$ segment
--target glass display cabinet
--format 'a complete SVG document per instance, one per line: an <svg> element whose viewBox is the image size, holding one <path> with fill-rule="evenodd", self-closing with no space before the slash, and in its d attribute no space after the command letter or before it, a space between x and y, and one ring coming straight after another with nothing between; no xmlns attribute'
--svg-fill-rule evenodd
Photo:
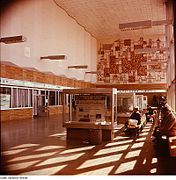
<svg viewBox="0 0 176 180"><path fill-rule="evenodd" d="M142 110L147 108L147 96L141 95L136 95L135 98L135 105L137 105L138 106L140 111L142 111Z"/></svg>
<svg viewBox="0 0 176 180"><path fill-rule="evenodd" d="M88 88L86 89L63 89L62 93L63 105L63 125L67 130L67 140L74 139L91 142L89 143L93 144L99 144L103 141L108 140L113 140L114 134L114 130L117 125L117 89L113 88ZM66 100L66 97L68 97L69 101L68 105L65 104ZM69 107L69 113L66 113L65 109Z"/></svg>
<svg viewBox="0 0 176 180"><path fill-rule="evenodd" d="M143 110L146 109L147 105L147 96L139 95L134 94L136 93L124 92L118 92L117 101L117 115L118 123L120 123L124 124L129 118L133 110L134 105L139 107L139 111L143 114Z"/></svg>
<svg viewBox="0 0 176 180"><path fill-rule="evenodd" d="M117 116L118 122L124 124L129 118L133 110L135 99L135 93L128 93L122 92L118 92L117 101Z"/></svg>

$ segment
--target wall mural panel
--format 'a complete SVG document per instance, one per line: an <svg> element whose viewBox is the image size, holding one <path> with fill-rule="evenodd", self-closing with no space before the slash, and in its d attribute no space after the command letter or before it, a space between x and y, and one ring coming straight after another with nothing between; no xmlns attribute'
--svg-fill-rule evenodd
<svg viewBox="0 0 176 180"><path fill-rule="evenodd" d="M141 37L137 42L131 39L119 40L115 41L111 44L101 44L98 52L97 75L97 83L120 83L122 84L127 83L166 83L166 65L167 67L166 58L166 50L163 50L164 46L164 43L158 39L155 41L151 39L147 41Z"/></svg>

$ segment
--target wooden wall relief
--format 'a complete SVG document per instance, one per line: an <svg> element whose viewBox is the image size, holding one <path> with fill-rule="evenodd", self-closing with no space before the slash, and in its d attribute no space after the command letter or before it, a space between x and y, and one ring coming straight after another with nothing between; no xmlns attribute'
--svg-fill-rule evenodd
<svg viewBox="0 0 176 180"><path fill-rule="evenodd" d="M122 84L127 83L166 83L165 69L163 67L167 65L166 62L166 52L156 48L164 48L164 43L158 39L154 41L155 40L149 39L148 41L141 37L136 43L134 40L130 39L121 40L117 40L112 43L108 44L101 44L98 52L97 73L97 82L108 83L118 83ZM162 79L160 77L162 73ZM138 49L138 51L135 50Z"/></svg>

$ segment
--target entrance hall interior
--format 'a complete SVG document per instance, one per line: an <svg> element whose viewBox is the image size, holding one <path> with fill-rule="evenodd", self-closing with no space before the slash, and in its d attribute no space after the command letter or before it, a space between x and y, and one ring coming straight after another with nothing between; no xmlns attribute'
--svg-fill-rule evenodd
<svg viewBox="0 0 176 180"><path fill-rule="evenodd" d="M174 115L176 111L176 33L175 13L176 2L172 0L1 0L1 31L0 44L1 70L0 74L1 116L1 175L8 175L88 175L176 175L176 136L169 137L165 135L162 142L158 144L152 141L154 129L162 120L160 104L163 100L170 108ZM136 124L130 116L137 106L141 116L140 124ZM152 110L152 114L148 120L147 114L150 106ZM126 133L125 124L128 120L128 132Z"/></svg>

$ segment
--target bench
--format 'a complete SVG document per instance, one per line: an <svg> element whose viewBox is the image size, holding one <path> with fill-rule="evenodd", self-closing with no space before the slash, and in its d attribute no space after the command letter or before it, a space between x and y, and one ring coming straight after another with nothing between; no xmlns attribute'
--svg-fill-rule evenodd
<svg viewBox="0 0 176 180"><path fill-rule="evenodd" d="M127 127L127 131L126 131L129 136L135 136L139 135L139 126L138 125L136 126L132 125L128 125Z"/></svg>
<svg viewBox="0 0 176 180"><path fill-rule="evenodd" d="M168 137L168 142L170 154L171 157L176 157L176 136L172 136L174 137Z"/></svg>

